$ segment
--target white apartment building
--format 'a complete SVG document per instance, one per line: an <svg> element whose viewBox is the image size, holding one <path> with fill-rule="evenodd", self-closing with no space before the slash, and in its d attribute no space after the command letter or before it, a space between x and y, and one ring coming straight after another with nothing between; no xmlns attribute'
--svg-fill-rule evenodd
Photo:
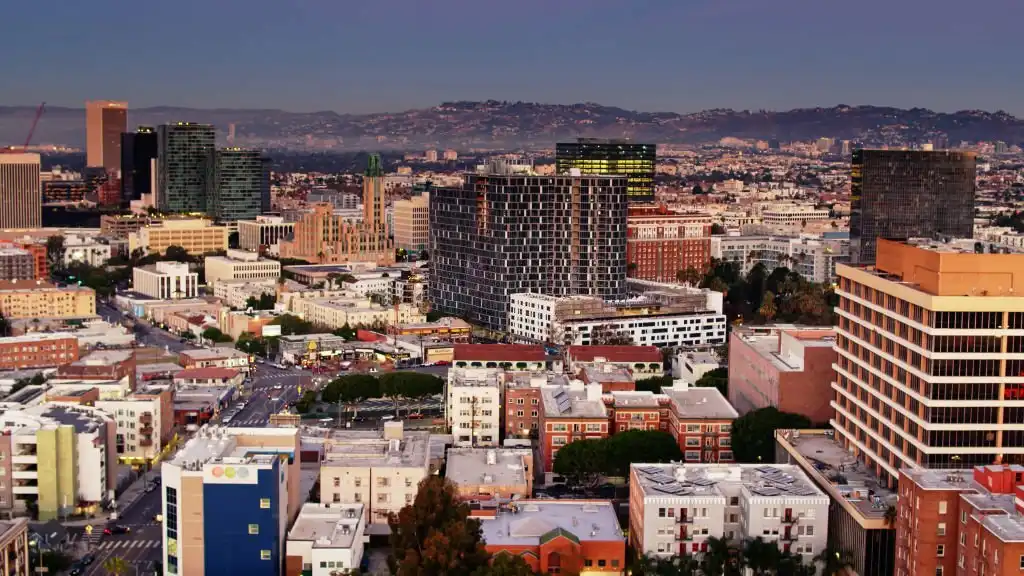
<svg viewBox="0 0 1024 576"><path fill-rule="evenodd" d="M352 327L379 324L389 325L425 322L426 316L415 306L401 302L397 307L397 319L396 315L396 307L376 304L364 297L345 296L337 298L294 301L298 314L305 320L335 329L348 325Z"/></svg>
<svg viewBox="0 0 1024 576"><path fill-rule="evenodd" d="M293 236L295 222L285 222L281 216L257 216L255 220L250 221L242 220L237 222L239 237L239 247L243 250L256 252L279 244L281 240L288 240Z"/></svg>
<svg viewBox="0 0 1024 576"><path fill-rule="evenodd" d="M722 294L718 292L690 289L686 295L676 287L678 295L690 301L676 305L667 305L643 298L621 302L603 302L597 298L585 296L555 297L540 294L522 293L511 295L508 323L510 333L523 340L534 342L554 342L571 345L585 345L602 344L604 335L613 333L628 335L636 346L698 346L723 344L726 337L726 319L722 312Z"/></svg>
<svg viewBox="0 0 1024 576"><path fill-rule="evenodd" d="M737 544L757 537L776 544L780 550L800 555L806 565L828 545L829 498L796 465L720 464L632 464L630 471L630 542L638 553L657 556L691 555L705 551L708 537L723 538Z"/></svg>
<svg viewBox="0 0 1024 576"><path fill-rule="evenodd" d="M389 534L387 522L389 513L397 513L405 506L413 502L420 482L430 474L430 433L417 431L404 431L401 422L386 422L382 433L375 430L333 430L324 441L324 451L320 476L320 502L332 504L352 503L364 505L368 533Z"/></svg>
<svg viewBox="0 0 1024 576"><path fill-rule="evenodd" d="M206 283L211 284L223 280L277 280L281 275L281 266L279 261L261 259L258 253L239 250L228 250L226 256L206 256L205 263Z"/></svg>
<svg viewBox="0 0 1024 576"><path fill-rule="evenodd" d="M116 444L118 455L123 462L137 463L153 461L160 452L162 447L169 439L162 436L161 432L165 427L162 418L164 411L161 404L165 396L157 389L151 393L139 392L114 400L98 400L94 403L96 408L108 414L116 422Z"/></svg>
<svg viewBox="0 0 1024 576"><path fill-rule="evenodd" d="M133 268L133 290L149 297L159 299L183 299L196 298L198 291L198 273L190 272L188 264L175 262L158 262L153 265Z"/></svg>
<svg viewBox="0 0 1024 576"><path fill-rule="evenodd" d="M501 373L498 369L478 368L452 368L449 372L446 389L445 412L446 423L453 436L455 447L491 447L500 445L500 419L502 407L502 387Z"/></svg>
<svg viewBox="0 0 1024 576"><path fill-rule="evenodd" d="M335 504L329 503L304 503L294 524L289 531L286 542L286 549L288 557L298 557L303 573L319 576L329 576L359 569L367 540L364 505L352 503Z"/></svg>
<svg viewBox="0 0 1024 576"><path fill-rule="evenodd" d="M277 290L277 280L220 280L212 284L214 296L229 306L236 309L246 309L249 297L258 299L264 294L275 294Z"/></svg>
<svg viewBox="0 0 1024 576"><path fill-rule="evenodd" d="M810 206L792 205L773 205L773 207L762 211L762 223L771 226L781 226L798 228L807 223L824 220L828 220L830 216L828 209L817 209Z"/></svg>
<svg viewBox="0 0 1024 576"><path fill-rule="evenodd" d="M74 235L64 236L64 245L62 257L64 266L70 266L76 262L86 264L93 267L97 267L105 265L112 255L112 249L109 244L100 242L96 238Z"/></svg>
<svg viewBox="0 0 1024 576"><path fill-rule="evenodd" d="M820 238L804 235L797 237L758 235L749 236L716 236L711 238L711 257L737 263L742 273L747 274L756 264L761 264L770 272L781 265L797 272L807 280L820 283L833 281L836 276L836 265L846 261L849 255L849 238Z"/></svg>

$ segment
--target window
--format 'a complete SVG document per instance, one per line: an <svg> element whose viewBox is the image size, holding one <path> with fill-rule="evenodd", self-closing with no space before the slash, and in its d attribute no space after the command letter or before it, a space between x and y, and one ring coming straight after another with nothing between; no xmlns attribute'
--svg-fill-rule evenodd
<svg viewBox="0 0 1024 576"><path fill-rule="evenodd" d="M332 499L333 503L340 503L341 501L341 497L340 493L335 492Z"/></svg>
<svg viewBox="0 0 1024 576"><path fill-rule="evenodd" d="M966 524L967 520L967 515L966 511L962 511L961 516L961 523Z"/></svg>
<svg viewBox="0 0 1024 576"><path fill-rule="evenodd" d="M257 524L250 524L252 523L248 524L248 533L251 535L258 535L259 533L259 525Z"/></svg>
<svg viewBox="0 0 1024 576"><path fill-rule="evenodd" d="M938 510L939 514L946 514L947 512L947 501L940 501L938 504Z"/></svg>
<svg viewBox="0 0 1024 576"><path fill-rule="evenodd" d="M260 552L260 556L261 560L270 560L271 558L271 551L269 550L261 550Z"/></svg>
<svg viewBox="0 0 1024 576"><path fill-rule="evenodd" d="M1021 570L1024 570L1024 555L1021 555L1020 557L1019 566Z"/></svg>
<svg viewBox="0 0 1024 576"><path fill-rule="evenodd" d="M340 487L340 477L337 477L333 478L333 486L336 487Z"/></svg>
<svg viewBox="0 0 1024 576"><path fill-rule="evenodd" d="M946 527L945 523L938 523L937 528L937 535L940 536L944 536L946 533Z"/></svg>
<svg viewBox="0 0 1024 576"><path fill-rule="evenodd" d="M606 560L602 559L599 559L597 563L598 567L605 567L606 565Z"/></svg>
<svg viewBox="0 0 1024 576"><path fill-rule="evenodd" d="M944 557L944 545L939 544L941 545L937 545L936 553L937 557Z"/></svg>
<svg viewBox="0 0 1024 576"><path fill-rule="evenodd" d="M584 562L584 566L587 567L592 567L593 563L594 562L590 559L585 559Z"/></svg>
<svg viewBox="0 0 1024 576"><path fill-rule="evenodd" d="M814 526L812 525L807 525L806 528L806 535L811 536L815 535L814 534Z"/></svg>
<svg viewBox="0 0 1024 576"><path fill-rule="evenodd" d="M377 485L380 487L385 487L389 486L389 479L385 477L380 477L379 479L378 477Z"/></svg>
<svg viewBox="0 0 1024 576"><path fill-rule="evenodd" d="M658 516L662 518L666 517L666 509L664 508L659 508L658 511Z"/></svg>
<svg viewBox="0 0 1024 576"><path fill-rule="evenodd" d="M271 502L269 498L261 498L260 501L260 508L263 509L270 509L271 505Z"/></svg>
<svg viewBox="0 0 1024 576"><path fill-rule="evenodd" d="M355 478L354 481L354 486L357 487L361 487L361 478Z"/></svg>
<svg viewBox="0 0 1024 576"><path fill-rule="evenodd" d="M937 566L935 570L935 576L943 576L943 567L941 566Z"/></svg>

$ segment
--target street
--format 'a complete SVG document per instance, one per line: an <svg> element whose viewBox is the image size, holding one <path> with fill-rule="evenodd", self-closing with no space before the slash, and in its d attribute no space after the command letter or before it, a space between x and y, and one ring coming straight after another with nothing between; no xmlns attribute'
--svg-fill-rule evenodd
<svg viewBox="0 0 1024 576"><path fill-rule="evenodd" d="M195 347L187 342L182 343L179 338L168 332L154 327L144 320L129 318L113 305L102 301L97 301L96 308L97 314L110 323L123 325L127 319L134 322L136 327L135 334L138 345L165 349L171 352L176 352Z"/></svg>
<svg viewBox="0 0 1024 576"><path fill-rule="evenodd" d="M258 363L250 384L246 386L247 402L245 407L232 416L228 426L237 427L263 427L268 423L270 415L280 411L284 405L294 402L300 397L299 387L306 391L312 384L312 375L305 371L280 370Z"/></svg>

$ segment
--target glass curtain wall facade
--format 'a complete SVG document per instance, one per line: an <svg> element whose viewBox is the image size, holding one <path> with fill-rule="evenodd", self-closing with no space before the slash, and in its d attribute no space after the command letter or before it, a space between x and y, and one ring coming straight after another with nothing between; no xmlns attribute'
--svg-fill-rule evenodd
<svg viewBox="0 0 1024 576"><path fill-rule="evenodd" d="M157 208L167 212L206 213L215 185L215 132L212 125L188 123L176 123L158 126L158 177Z"/></svg>
<svg viewBox="0 0 1024 576"><path fill-rule="evenodd" d="M616 300L626 296L626 223L627 217L626 178L621 176L540 176L532 174L503 174L494 166L490 173L470 174L463 188L435 188L431 193L429 207L429 243L431 258L429 294L434 309L498 330L506 330L510 294L532 292L555 296L590 295Z"/></svg>
<svg viewBox="0 0 1024 576"><path fill-rule="evenodd" d="M567 174L572 169L578 169L583 175L624 175L628 177L627 189L629 203L651 203L655 201L654 186L654 176L656 160L656 145L634 143L627 140L615 140L580 138L576 142L556 144L556 173Z"/></svg>
<svg viewBox="0 0 1024 576"><path fill-rule="evenodd" d="M972 238L973 230L976 160L973 153L953 151L855 150L852 157L851 178L850 262L856 264L868 264L875 261L877 239L906 240L912 238L946 236L957 238Z"/></svg>
<svg viewBox="0 0 1024 576"><path fill-rule="evenodd" d="M220 221L252 220L262 212L266 173L263 159L259 151L236 148L227 148L216 151L216 184L210 204L210 215Z"/></svg>
<svg viewBox="0 0 1024 576"><path fill-rule="evenodd" d="M135 132L121 134L121 162L122 168L121 191L122 202L127 203L132 200L140 200L143 194L148 194L152 192L152 160L158 157L158 141L156 132L152 127L140 126Z"/></svg>

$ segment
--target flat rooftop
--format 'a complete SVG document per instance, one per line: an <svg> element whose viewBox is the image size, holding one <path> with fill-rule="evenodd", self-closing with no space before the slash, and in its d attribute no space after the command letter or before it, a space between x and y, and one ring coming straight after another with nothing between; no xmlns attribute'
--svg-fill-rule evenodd
<svg viewBox="0 0 1024 576"><path fill-rule="evenodd" d="M232 428L221 426L206 425L201 428L194 437L189 440L168 463L192 471L201 471L204 464L211 463L238 464L271 464L274 456L268 453L275 449L239 445L237 437L245 435L284 436L298 433L297 429L283 428L250 428L238 427ZM282 447L281 452L291 452Z"/></svg>
<svg viewBox="0 0 1024 576"><path fill-rule="evenodd" d="M769 498L775 497L786 498L798 497L827 499L826 495L816 486L798 466L778 464L770 465L748 464L632 464L631 469L636 471L636 477L641 490L645 496L660 497L670 496L698 498L712 496L726 498L723 488L727 485L741 489L748 497Z"/></svg>
<svg viewBox="0 0 1024 576"><path fill-rule="evenodd" d="M599 365L601 366L586 365L581 368L581 372L586 376L587 381L592 383L613 382L633 382L634 380L631 373L626 369L610 364Z"/></svg>
<svg viewBox="0 0 1024 576"><path fill-rule="evenodd" d="M351 548L358 537L363 537L363 531L360 526L363 515L363 504L355 503L334 504L322 503L306 503L302 507L298 516L287 537L288 541L312 541L314 548Z"/></svg>
<svg viewBox="0 0 1024 576"><path fill-rule="evenodd" d="M663 388L662 393L670 399L671 405L680 419L687 419L691 418L698 419L704 418L727 419L734 419L739 417L738 413L716 387L683 387Z"/></svg>
<svg viewBox="0 0 1024 576"><path fill-rule="evenodd" d="M215 349L207 349L209 348L182 350L180 353L186 355L195 360L208 360L230 358L248 357L248 354L240 350L226 347L220 347Z"/></svg>
<svg viewBox="0 0 1024 576"><path fill-rule="evenodd" d="M575 389L568 387L546 387L541 389L541 397L546 417L565 418L607 418L607 412L600 394L588 396L588 391L584 388Z"/></svg>
<svg viewBox="0 0 1024 576"><path fill-rule="evenodd" d="M98 350L92 352L76 361L71 365L88 366L108 366L130 360L134 355L134 350Z"/></svg>
<svg viewBox="0 0 1024 576"><path fill-rule="evenodd" d="M449 448L447 452L446 469L446 478L458 485L491 485L506 486L527 484L527 472L524 467L523 457L532 458L532 451L528 449L462 448ZM487 462L489 457L493 458L493 464Z"/></svg>
<svg viewBox="0 0 1024 576"><path fill-rule="evenodd" d="M428 469L430 454L430 433L422 431L404 431L400 440L385 439L383 431L371 430L331 430L324 440L324 455L323 466L347 468L382 467L404 467Z"/></svg>
<svg viewBox="0 0 1024 576"><path fill-rule="evenodd" d="M635 408L658 408L660 404L659 398L665 398L665 395L657 395L649 391L614 391L604 397L610 398L612 404L616 409Z"/></svg>
<svg viewBox="0 0 1024 576"><path fill-rule="evenodd" d="M11 344L24 343L41 342L62 339L78 339L75 334L68 332L59 332L43 333L37 332L17 336L0 338L0 345Z"/></svg>
<svg viewBox="0 0 1024 576"><path fill-rule="evenodd" d="M897 494L884 486L870 468L866 467L844 448L834 437L814 433L786 431L782 438L813 466L816 472L820 477L819 482L831 485L834 491L867 519L883 519L888 505L896 505Z"/></svg>
<svg viewBox="0 0 1024 576"><path fill-rule="evenodd" d="M831 328L804 327L785 325L778 326L741 328L734 331L738 338L763 358L769 360L773 366L781 371L804 371L804 363L802 357L781 354L781 342L784 334L798 340L803 347L812 347L831 348L835 345L836 337L835 331Z"/></svg>
<svg viewBox="0 0 1024 576"><path fill-rule="evenodd" d="M594 501L578 500L569 501L535 500L526 500L513 503L510 511L500 510L496 517L481 519L482 536L486 544L508 546L535 546L559 536L563 536L576 542L624 542L625 538L619 524L615 510L610 502L601 500Z"/></svg>

